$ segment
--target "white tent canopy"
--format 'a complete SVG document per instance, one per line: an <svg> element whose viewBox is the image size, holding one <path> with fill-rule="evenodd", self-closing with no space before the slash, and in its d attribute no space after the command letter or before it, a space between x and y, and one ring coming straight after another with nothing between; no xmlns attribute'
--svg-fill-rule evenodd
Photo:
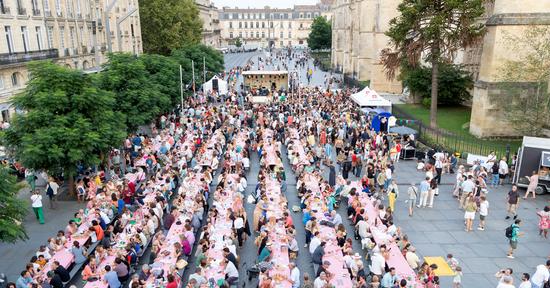
<svg viewBox="0 0 550 288"><path fill-rule="evenodd" d="M372 90L368 87L365 87L364 89L356 93L351 95L352 100L362 108L378 107L390 113L392 109L392 103L379 95L376 91Z"/></svg>
<svg viewBox="0 0 550 288"><path fill-rule="evenodd" d="M221 95L227 95L228 91L228 86L227 81L225 81L217 76L213 76L210 80L203 84L203 89L204 93L207 93L214 90L215 86L215 82L217 82L217 92Z"/></svg>

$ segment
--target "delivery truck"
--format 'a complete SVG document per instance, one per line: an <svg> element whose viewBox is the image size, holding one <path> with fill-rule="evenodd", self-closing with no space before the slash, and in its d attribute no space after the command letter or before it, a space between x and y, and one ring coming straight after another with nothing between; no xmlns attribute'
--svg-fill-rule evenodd
<svg viewBox="0 0 550 288"><path fill-rule="evenodd" d="M550 138L544 138L524 136L522 145L518 150L518 157L513 178L513 183L520 187L528 188L529 183L529 178L535 172L539 175L538 185L535 191L538 195L550 193Z"/></svg>

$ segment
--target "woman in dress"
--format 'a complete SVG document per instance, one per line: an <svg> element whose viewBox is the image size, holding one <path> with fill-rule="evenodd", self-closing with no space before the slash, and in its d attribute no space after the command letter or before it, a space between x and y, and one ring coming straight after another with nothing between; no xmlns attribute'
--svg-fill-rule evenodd
<svg viewBox="0 0 550 288"><path fill-rule="evenodd" d="M543 210L536 213L539 217L539 225L538 223L539 229L539 235L545 237L543 238L548 238L548 230L550 227L550 206L545 206Z"/></svg>
<svg viewBox="0 0 550 288"><path fill-rule="evenodd" d="M527 198L531 192L532 194L532 198L535 199L536 195L535 191L538 185L539 176L537 172L533 170L532 175L533 176L524 176L529 179L529 184L527 188L527 190L523 198L523 199L527 199Z"/></svg>

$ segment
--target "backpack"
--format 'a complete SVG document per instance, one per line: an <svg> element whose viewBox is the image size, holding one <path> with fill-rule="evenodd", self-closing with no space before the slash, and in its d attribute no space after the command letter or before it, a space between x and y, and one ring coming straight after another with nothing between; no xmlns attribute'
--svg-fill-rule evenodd
<svg viewBox="0 0 550 288"><path fill-rule="evenodd" d="M48 183L47 188L46 194L51 197L54 196L54 192L50 185Z"/></svg>
<svg viewBox="0 0 550 288"><path fill-rule="evenodd" d="M505 236L510 239L511 238L512 238L513 233L513 229L512 225L511 225L507 227L505 231Z"/></svg>

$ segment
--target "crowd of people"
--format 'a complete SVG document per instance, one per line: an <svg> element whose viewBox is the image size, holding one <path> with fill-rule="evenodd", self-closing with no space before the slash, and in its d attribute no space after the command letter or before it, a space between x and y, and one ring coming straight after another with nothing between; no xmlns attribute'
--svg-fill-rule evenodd
<svg viewBox="0 0 550 288"><path fill-rule="evenodd" d="M353 107L350 101L351 90L334 91L300 87L290 97L267 104L252 104L242 100L234 90L243 69L237 67L225 75L233 89L225 98L215 98L200 93L174 112L162 116L150 126L150 135L129 135L122 151L114 149L105 166L97 170L84 167L75 187L78 200L86 203L86 208L76 212L66 226L39 248L12 287L63 287L70 282L79 287L95 288L144 287L236 287L243 282L244 268L249 273L258 273L258 287L320 288L341 287L373 288L440 287L436 264L422 261L407 235L394 219L396 200L400 195L395 168L403 143L392 135L372 129L370 116ZM478 230L484 231L489 210L489 186L500 184L509 167L494 159L490 166L476 165L468 169L457 164L456 156L435 152L416 167L426 173L419 185L411 183L406 192L410 217L415 209L433 208L443 173L456 173L456 184L453 193L464 212L465 231L470 232L479 214ZM522 233L517 213L520 195L514 185L507 197L508 218L514 221L506 232L510 245L507 257L512 258ZM523 274L520 288L541 287L548 282L550 263L538 266L534 275ZM305 69L304 55L284 51L260 61L272 65L290 60ZM462 287L462 269L458 260L450 253L446 261L454 273L453 288ZM248 241L255 243L257 259L247 268L240 257ZM546 238L550 222L550 207L545 207L539 214L540 235ZM500 288L513 288L512 268L497 273ZM36 218L43 224L41 191L37 190L31 197ZM307 269L296 263L301 253L310 253L314 274L302 271ZM259 158L259 175L251 175L251 160ZM49 194L56 195L59 188L52 178L47 187ZM291 176L296 178L296 193L290 193L287 184ZM251 176L258 180L255 188L248 189ZM290 197L296 198L301 205L289 206ZM254 207L252 215L247 214L246 207ZM296 212L303 221L294 221Z"/></svg>

